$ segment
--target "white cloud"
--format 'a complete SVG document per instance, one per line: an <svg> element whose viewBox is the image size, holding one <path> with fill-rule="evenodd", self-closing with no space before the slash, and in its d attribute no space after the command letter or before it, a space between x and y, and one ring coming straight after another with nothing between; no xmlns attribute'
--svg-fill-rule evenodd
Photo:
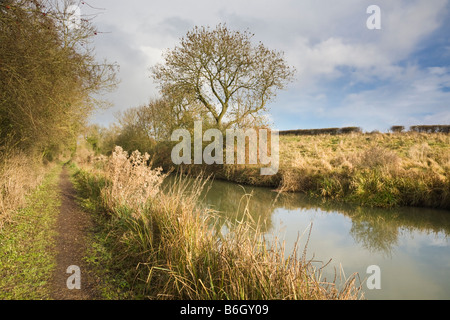
<svg viewBox="0 0 450 320"><path fill-rule="evenodd" d="M343 101L342 105L334 109L330 110L329 116L355 120L367 130L379 129L384 130L388 129L391 125L400 124L408 126L418 124L443 124L450 123L450 115L448 101L450 101L450 92L443 92L441 89L444 84L448 84L450 79L449 73L443 74L442 73L436 74L436 68L431 68L423 70L414 67L410 67L401 74L397 76L398 82L391 82L372 90L368 90L351 94Z"/></svg>
<svg viewBox="0 0 450 320"><path fill-rule="evenodd" d="M329 36L324 37L319 43L312 44L309 36L299 35L288 54L290 58L295 64L300 74L304 76L303 82L316 81L317 76L337 77L341 75L338 67L346 67L358 69L356 75L363 78L369 75L384 78L394 76L398 73L397 63L407 58L416 48L421 39L433 32L439 25L439 20L447 2L442 0L434 2L432 6L428 1L417 1L408 3L400 1L381 2L382 14L382 30L365 30L362 26L357 38L348 38Z"/></svg>
<svg viewBox="0 0 450 320"><path fill-rule="evenodd" d="M422 1L390 1L386 2L386 8L382 18L384 30L380 43L380 48L390 52L390 55L398 59L403 59L413 51L422 39L438 28L443 18L442 14L446 11L447 0L437 0L432 2L420 0Z"/></svg>
<svg viewBox="0 0 450 320"><path fill-rule="evenodd" d="M92 0L91 6L107 9L95 20L101 31L111 31L111 34L100 34L95 44L100 57L106 57L111 61L119 61L122 81L119 91L109 96L115 101L116 109L134 106L149 97L157 95L157 90L150 78L148 68L161 60L163 50L174 47L180 38L194 25L214 25L225 22L232 28L249 30L255 34L255 41L260 40L270 48L284 51L288 62L298 69L297 79L289 91L283 94L285 104L272 107L284 114L273 115L278 128L293 114L312 115L317 119L321 117L330 123L333 116L340 121L357 125L379 126L404 119L412 122L433 121L437 117L444 120L449 118L442 99L448 99L448 92L443 92L441 87L449 87L448 75L450 70L443 65L436 65L434 69L425 69L409 58L416 52L424 48L423 43L442 25L443 19L448 18L449 0L436 0L432 2L423 0L405 1L378 0L376 4L381 8L382 30L367 30L366 25L366 8L373 3L368 0L348 0L344 1L324 0L319 1L307 0L303 1L283 0L275 1L248 0L210 1L204 0L193 2L170 0L162 2L138 0L124 2L107 0ZM332 84L335 91L349 92L346 97L333 97L334 92L327 92ZM448 55L448 45L443 47L442 56Z"/></svg>
<svg viewBox="0 0 450 320"><path fill-rule="evenodd" d="M294 45L295 49L289 53L290 60L295 60L295 65L299 73L300 82L317 81L322 76L333 79L342 75L338 68L343 67L355 68L367 72L373 72L373 68L377 67L381 70L386 70L390 65L390 61L386 54L375 45L370 44L346 43L343 39L331 37L315 45L311 45L307 38L298 39L296 44Z"/></svg>

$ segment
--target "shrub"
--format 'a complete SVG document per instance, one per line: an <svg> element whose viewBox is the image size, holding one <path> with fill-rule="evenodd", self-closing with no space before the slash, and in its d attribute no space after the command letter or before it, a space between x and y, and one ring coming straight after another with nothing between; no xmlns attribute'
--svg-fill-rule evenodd
<svg viewBox="0 0 450 320"><path fill-rule="evenodd" d="M343 134L356 133L361 133L362 131L360 127L344 127L340 129L339 128L339 133Z"/></svg>
<svg viewBox="0 0 450 320"><path fill-rule="evenodd" d="M361 152L357 161L359 168L375 168L391 170L397 168L401 161L400 157L393 151L381 147L375 146Z"/></svg>
<svg viewBox="0 0 450 320"><path fill-rule="evenodd" d="M398 126L392 126L390 129L392 132L399 133L403 132L405 129L405 128L406 127L402 126L396 125Z"/></svg>
<svg viewBox="0 0 450 320"><path fill-rule="evenodd" d="M141 215L142 211L147 204L147 202L156 196L163 181L165 176L162 172L161 168L152 169L149 165L150 156L146 153L143 155L137 150L130 155L120 147L116 146L105 168L105 176L108 183L102 194L105 205L113 211L121 207L126 207L136 214Z"/></svg>

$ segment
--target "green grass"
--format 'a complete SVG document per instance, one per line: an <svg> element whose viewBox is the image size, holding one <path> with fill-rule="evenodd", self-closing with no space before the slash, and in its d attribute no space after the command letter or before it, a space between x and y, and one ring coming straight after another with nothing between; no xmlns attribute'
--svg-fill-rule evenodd
<svg viewBox="0 0 450 320"><path fill-rule="evenodd" d="M0 299L28 300L43 299L49 299L49 288L48 284L53 270L56 264L55 259L55 224L59 212L60 200L58 188L58 180L61 169L60 165L54 167L39 187L27 197L26 206L14 213L12 221L4 226L0 233Z"/></svg>

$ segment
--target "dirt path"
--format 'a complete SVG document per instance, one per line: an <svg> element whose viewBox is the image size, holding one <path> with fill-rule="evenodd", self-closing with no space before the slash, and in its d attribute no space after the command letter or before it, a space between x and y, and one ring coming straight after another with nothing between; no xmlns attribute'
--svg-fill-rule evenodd
<svg viewBox="0 0 450 320"><path fill-rule="evenodd" d="M91 219L88 213L84 212L75 201L76 191L72 183L69 179L69 175L68 170L64 167L61 173L60 178L59 187L61 191L62 202L56 228L58 235L56 241L56 245L57 253L55 273L51 283L52 299L61 300L90 300L98 298L94 283L91 278L87 265L83 258L86 248L86 237L92 225ZM75 274L72 270L69 274L66 269L70 266L75 266L79 267L80 273L80 289L74 288L69 290L67 283L69 277L74 281ZM69 282L76 284L76 281Z"/></svg>

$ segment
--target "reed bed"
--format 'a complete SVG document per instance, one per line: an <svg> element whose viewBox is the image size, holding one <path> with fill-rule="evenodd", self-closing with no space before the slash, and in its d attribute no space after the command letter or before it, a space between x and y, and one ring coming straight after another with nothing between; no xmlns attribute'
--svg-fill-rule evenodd
<svg viewBox="0 0 450 320"><path fill-rule="evenodd" d="M227 221L225 228L212 227L219 222L214 212L198 206L199 198L207 180L201 177L193 181L181 175L177 176L177 181L163 192L160 185L166 176L158 169L150 169L148 157L135 152L129 157L121 148L117 147L104 167L104 171L95 173L84 170L76 175L79 185L83 185L90 197L96 197L102 212L107 212L112 220L118 221L127 229L116 238L137 261L138 277L145 286L145 297L152 299L285 299L359 299L363 296L355 275L339 283L322 279L321 269L314 267L312 262L306 259L305 249L301 256L297 256L297 250L287 254L279 241L266 241L258 223L251 223L244 218L238 221Z"/></svg>

